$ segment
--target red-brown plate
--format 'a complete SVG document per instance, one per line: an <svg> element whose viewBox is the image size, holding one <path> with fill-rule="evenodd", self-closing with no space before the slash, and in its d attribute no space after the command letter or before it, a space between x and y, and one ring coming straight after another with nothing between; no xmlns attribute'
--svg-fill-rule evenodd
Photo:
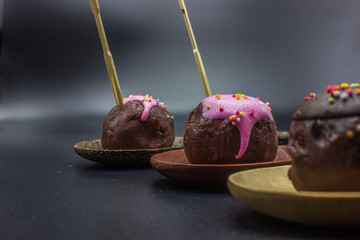
<svg viewBox="0 0 360 240"><path fill-rule="evenodd" d="M228 176L236 172L250 169L286 165L291 163L291 159L287 152L287 145L283 145L278 148L277 156L274 161L270 162L235 164L191 164L186 157L183 149L160 153L153 156L150 161L151 165L155 169L161 174L171 179L185 183L191 184L212 185L226 185Z"/></svg>

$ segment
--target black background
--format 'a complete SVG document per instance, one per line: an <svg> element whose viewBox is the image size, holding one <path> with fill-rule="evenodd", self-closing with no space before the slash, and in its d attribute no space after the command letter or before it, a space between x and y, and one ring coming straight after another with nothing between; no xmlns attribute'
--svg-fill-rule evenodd
<svg viewBox="0 0 360 240"><path fill-rule="evenodd" d="M187 2L190 17L213 93L229 93L238 92L259 96L265 101L271 102L274 114L291 114L309 92L323 91L326 85L344 82L358 82L360 38L360 2L356 0L313 0L298 1L276 0L236 0L214 1L196 0ZM26 116L84 114L104 114L115 104L103 60L101 47L93 16L87 0L78 1L64 0L43 1L39 0L27 1L12 0L5 1L3 29L3 68L4 76L3 105L5 114ZM148 93L163 100L174 114L186 114L205 97L202 88L183 19L177 0L133 1L104 0L100 2L102 17L124 95L140 93Z"/></svg>
<svg viewBox="0 0 360 240"><path fill-rule="evenodd" d="M218 191L175 184L150 169L130 170L108 169L80 158L72 150L73 143L100 137L103 117L115 103L102 57L102 52L93 16L88 1L53 0L49 1L4 0L1 56L0 144L0 231L3 239L153 239L161 238L182 239L186 238L213 239L356 238L358 234L349 230L308 227L272 219L252 211L225 191ZM277 0L199 0L186 2L213 93L231 93L238 92L259 96L270 103L279 129L288 130L292 114L308 92L320 92L329 84L358 81L360 38L360 0L307 0L299 1ZM202 89L182 15L176 0L131 0L126 1L106 0L100 2L102 17L124 95L140 93L148 93L163 100L175 116L176 133L179 137L183 134L188 112L205 97Z"/></svg>

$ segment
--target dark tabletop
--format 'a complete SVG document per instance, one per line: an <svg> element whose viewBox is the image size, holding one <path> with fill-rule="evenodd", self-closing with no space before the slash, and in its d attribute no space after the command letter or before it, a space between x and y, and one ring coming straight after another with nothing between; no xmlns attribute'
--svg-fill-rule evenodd
<svg viewBox="0 0 360 240"><path fill-rule="evenodd" d="M354 230L332 229L309 227L277 220L255 212L237 200L226 190L219 190L181 185L165 178L152 169L110 169L77 156L73 150L73 144L79 141L99 138L102 117L84 117L79 117L11 120L1 119L0 130L0 149L1 153L0 170L0 227L1 239L158 239L273 239L332 238L355 238L360 235ZM185 118L179 117L177 121L177 134L181 133Z"/></svg>

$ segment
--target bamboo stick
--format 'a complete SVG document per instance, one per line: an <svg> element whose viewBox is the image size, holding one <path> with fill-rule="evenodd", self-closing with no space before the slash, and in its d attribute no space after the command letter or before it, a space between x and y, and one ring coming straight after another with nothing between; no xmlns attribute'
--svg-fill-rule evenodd
<svg viewBox="0 0 360 240"><path fill-rule="evenodd" d="M190 39L191 44L193 49L193 52L197 66L201 79L205 93L206 97L210 97L212 95L211 91L207 77L203 63L198 47L196 41L189 18L184 0L179 0L180 7L183 14L184 19Z"/></svg>
<svg viewBox="0 0 360 240"><path fill-rule="evenodd" d="M106 36L101 18L99 5L98 0L89 0L90 2L91 8L94 15L95 20L97 27L101 43L103 49L104 57L105 62L108 73L113 91L114 95L117 105L122 106L123 106L123 102L122 99L123 99L117 75L116 70L111 52L110 52Z"/></svg>

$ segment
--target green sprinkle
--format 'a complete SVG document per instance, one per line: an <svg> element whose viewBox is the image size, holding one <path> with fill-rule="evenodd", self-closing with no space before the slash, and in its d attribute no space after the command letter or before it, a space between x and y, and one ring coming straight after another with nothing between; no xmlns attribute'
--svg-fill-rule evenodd
<svg viewBox="0 0 360 240"><path fill-rule="evenodd" d="M334 101L334 98L330 97L328 100L328 101L331 105Z"/></svg>
<svg viewBox="0 0 360 240"><path fill-rule="evenodd" d="M306 123L306 127L309 128L310 126L310 124L308 123Z"/></svg>

